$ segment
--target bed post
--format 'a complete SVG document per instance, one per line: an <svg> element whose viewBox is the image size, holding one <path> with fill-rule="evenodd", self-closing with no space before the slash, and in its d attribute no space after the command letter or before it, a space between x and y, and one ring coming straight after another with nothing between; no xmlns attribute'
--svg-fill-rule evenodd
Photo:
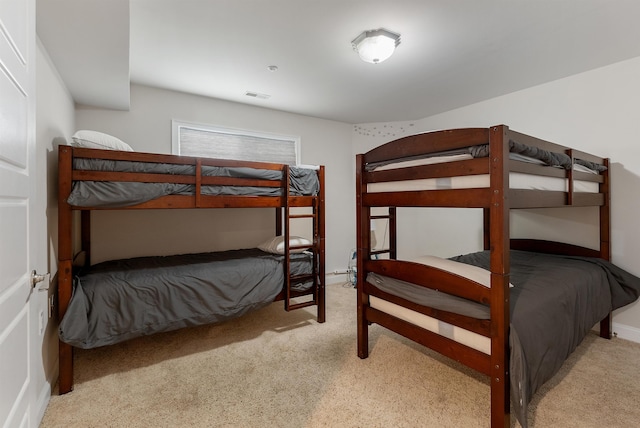
<svg viewBox="0 0 640 428"><path fill-rule="evenodd" d="M320 190L318 195L316 207L317 211L315 217L317 225L317 233L320 241L319 244L319 265L317 293L317 321L320 323L324 323L326 319L325 280L326 282L325 259L325 192L324 188L325 176L324 166L320 166L318 173L318 177L320 182Z"/></svg>
<svg viewBox="0 0 640 428"><path fill-rule="evenodd" d="M389 258L393 260L397 259L397 207L388 207L389 223L388 228L389 226Z"/></svg>
<svg viewBox="0 0 640 428"><path fill-rule="evenodd" d="M610 162L608 158L604 160L604 165L608 168L602 172L603 181L600 185L600 191L604 197L603 205L600 206L600 257L611 262L611 245L610 241L611 233L610 190ZM612 316L611 312L600 322L600 337L611 339L612 333Z"/></svg>
<svg viewBox="0 0 640 428"><path fill-rule="evenodd" d="M282 207L276 207L275 210L275 232L276 236L278 236L282 235Z"/></svg>
<svg viewBox="0 0 640 428"><path fill-rule="evenodd" d="M67 199L71 191L72 181L71 171L72 151L71 146L59 146L59 182L58 207L58 316L60 321L65 314L72 294L72 262L73 258L72 237L72 211ZM64 394L73 390L73 350L72 346L59 340L59 394Z"/></svg>
<svg viewBox="0 0 640 428"><path fill-rule="evenodd" d="M362 199L363 190L363 182L364 160L362 154L356 156L356 221L357 241L356 243L357 253L357 346L358 356L363 359L368 357L368 322L366 318L366 306L368 306L368 298L364 292L364 265L365 259L368 259L370 246L369 239L370 207L364 207Z"/></svg>
<svg viewBox="0 0 640 428"><path fill-rule="evenodd" d="M283 172L283 178L282 187L284 195L284 208L283 206L284 216L283 223L284 227L284 231L283 235L284 239L284 267L285 293L284 306L286 311L290 311L292 306L291 297L291 272L290 233L290 226L291 216L290 205L291 201L290 196L290 171L288 165L284 165Z"/></svg>
<svg viewBox="0 0 640 428"><path fill-rule="evenodd" d="M491 198L489 210L491 291L490 300L491 332L490 380L491 390L491 428L510 427L510 387L508 374L509 370L509 333L510 315L509 292L510 247L509 238L509 205L508 196L509 182L508 171L509 149L508 127L501 125L490 128L490 176Z"/></svg>
<svg viewBox="0 0 640 428"><path fill-rule="evenodd" d="M81 222L81 249L85 254L84 266L88 268L91 264L91 210L83 210L80 212Z"/></svg>
<svg viewBox="0 0 640 428"><path fill-rule="evenodd" d="M483 208L483 250L490 250L491 246L490 235L490 210L487 208Z"/></svg>

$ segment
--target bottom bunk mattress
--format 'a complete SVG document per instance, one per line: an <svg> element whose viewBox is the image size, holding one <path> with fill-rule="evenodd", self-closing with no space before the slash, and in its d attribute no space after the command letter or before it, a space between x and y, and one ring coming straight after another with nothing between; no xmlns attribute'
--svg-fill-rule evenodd
<svg viewBox="0 0 640 428"><path fill-rule="evenodd" d="M559 256L521 251L511 251L510 294L510 364L511 400L516 416L523 427L527 426L527 406L533 394L558 371L565 360L576 348L591 329L611 311L635 301L640 294L640 279L602 259L568 256ZM486 353L490 354L490 339L376 297L371 296L370 303L372 307ZM444 294L415 285L369 273L367 281L382 291L428 306L429 293ZM451 258L452 260L489 270L490 252L485 251ZM461 308L455 312L482 319L488 318L488 306L485 317L474 302L467 306L457 298L454 302L439 309L452 311L452 307ZM437 308L444 297L438 295L433 306ZM427 290L427 296L417 299L407 296L424 294Z"/></svg>
<svg viewBox="0 0 640 428"><path fill-rule="evenodd" d="M283 289L285 279L283 262L285 256L266 253L258 249L244 249L219 252L156 257L144 257L104 262L81 270L74 278L73 292L71 300L59 327L59 336L62 341L78 347L87 349L112 344L140 336L192 326L214 323L234 318L263 307L272 302ZM292 275L304 275L312 273L313 254L305 253L291 254L290 271ZM312 286L310 281L296 286L296 292Z"/></svg>

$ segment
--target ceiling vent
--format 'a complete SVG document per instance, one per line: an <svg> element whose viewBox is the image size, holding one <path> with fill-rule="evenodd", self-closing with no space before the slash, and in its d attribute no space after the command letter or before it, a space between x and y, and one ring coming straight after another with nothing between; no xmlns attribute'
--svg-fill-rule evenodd
<svg viewBox="0 0 640 428"><path fill-rule="evenodd" d="M266 94L259 93L255 92L248 91L244 94L247 96L262 99L266 99L270 98L270 95Z"/></svg>

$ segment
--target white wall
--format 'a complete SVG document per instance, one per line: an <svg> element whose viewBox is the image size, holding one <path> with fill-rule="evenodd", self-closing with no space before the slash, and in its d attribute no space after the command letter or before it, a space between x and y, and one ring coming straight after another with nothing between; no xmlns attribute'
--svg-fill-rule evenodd
<svg viewBox="0 0 640 428"><path fill-rule="evenodd" d="M469 127L485 127L498 124L506 124L512 129L612 159L612 254L614 263L640 277L640 268L637 262L640 251L640 230L637 219L640 214L640 200L637 190L640 186L640 145L637 140L640 133L640 57L598 69L416 121L397 123L359 125L354 128L354 151L358 153L404 135L438 129ZM411 215L411 226L399 231L401 239L413 239L412 252L449 256L481 246L481 213L469 213L433 210L428 217L428 222ZM595 211L591 209L579 209L578 222L572 222L573 215L561 210L533 210L512 215L513 236L531 236L558 240L565 237L570 228L570 242L588 246L598 245L593 238ZM621 336L640 342L640 303L636 302L614 313L614 330ZM541 230L534 225L541 222L552 226ZM397 134L391 138L388 131Z"/></svg>
<svg viewBox="0 0 640 428"><path fill-rule="evenodd" d="M74 131L74 104L70 95L42 45L38 43L36 62L36 189L35 215L42 218L46 225L46 241L37 246L36 251L38 259L45 261L53 280L57 271L57 218L57 145L66 143ZM57 382L58 368L58 342L56 314L48 322L42 340L33 351L42 356L42 365L33 370L32 377L36 390L41 392L37 403L47 405L52 386ZM38 299L39 308L48 314L48 297L56 293L55 282L48 293L36 292L34 298Z"/></svg>
<svg viewBox="0 0 640 428"><path fill-rule="evenodd" d="M233 128L301 137L301 162L307 164L324 164L326 174L326 267L328 272L346 267L348 254L355 240L354 178L351 173L351 126L347 124L177 92L137 85L131 85L131 111L117 111L78 106L76 110L76 122L78 129L90 129L109 133L128 143L137 151L160 153L171 153L171 119ZM93 263L109 259L145 255L168 254L252 247L273 235L275 222L272 210L219 209L215 210L183 210L179 212L167 210L93 212L92 217Z"/></svg>

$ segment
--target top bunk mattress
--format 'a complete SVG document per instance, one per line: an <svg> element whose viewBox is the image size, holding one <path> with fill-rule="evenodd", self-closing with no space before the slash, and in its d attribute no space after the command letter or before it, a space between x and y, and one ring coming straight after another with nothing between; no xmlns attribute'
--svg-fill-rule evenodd
<svg viewBox="0 0 640 428"><path fill-rule="evenodd" d="M71 206L88 207L103 207L114 208L136 205L169 195L194 195L196 186L194 184L174 183L115 181L88 181L80 180L74 182L67 201ZM132 173L195 176L196 167L191 165L81 158L77 158L73 160L73 170ZM202 177L226 177L244 179L273 180L283 180L283 171L242 167L202 166ZM290 195L295 196L316 196L321 189L316 167L289 167L290 174ZM231 185L202 185L201 195L214 196L228 195L237 196L283 196L283 189L279 187L237 186Z"/></svg>
<svg viewBox="0 0 640 428"><path fill-rule="evenodd" d="M490 174L470 175L446 177L369 183L366 190L371 193L451 189L484 188L490 187ZM537 175L514 172L509 173L509 188L516 189L554 191L569 192L569 181L565 178ZM369 167L370 171L382 171L428 165L442 164L473 159L477 157L487 157L470 151L463 153L446 154L420 159L410 160ZM550 164L539 158L529 156L511 152L510 159L517 161L540 165L544 165L555 168L567 168L566 164L560 164L556 163ZM579 180L574 180L573 192L597 193L600 191L598 182ZM600 167L594 164L586 164L576 163L568 166L575 171L595 175L599 174Z"/></svg>

